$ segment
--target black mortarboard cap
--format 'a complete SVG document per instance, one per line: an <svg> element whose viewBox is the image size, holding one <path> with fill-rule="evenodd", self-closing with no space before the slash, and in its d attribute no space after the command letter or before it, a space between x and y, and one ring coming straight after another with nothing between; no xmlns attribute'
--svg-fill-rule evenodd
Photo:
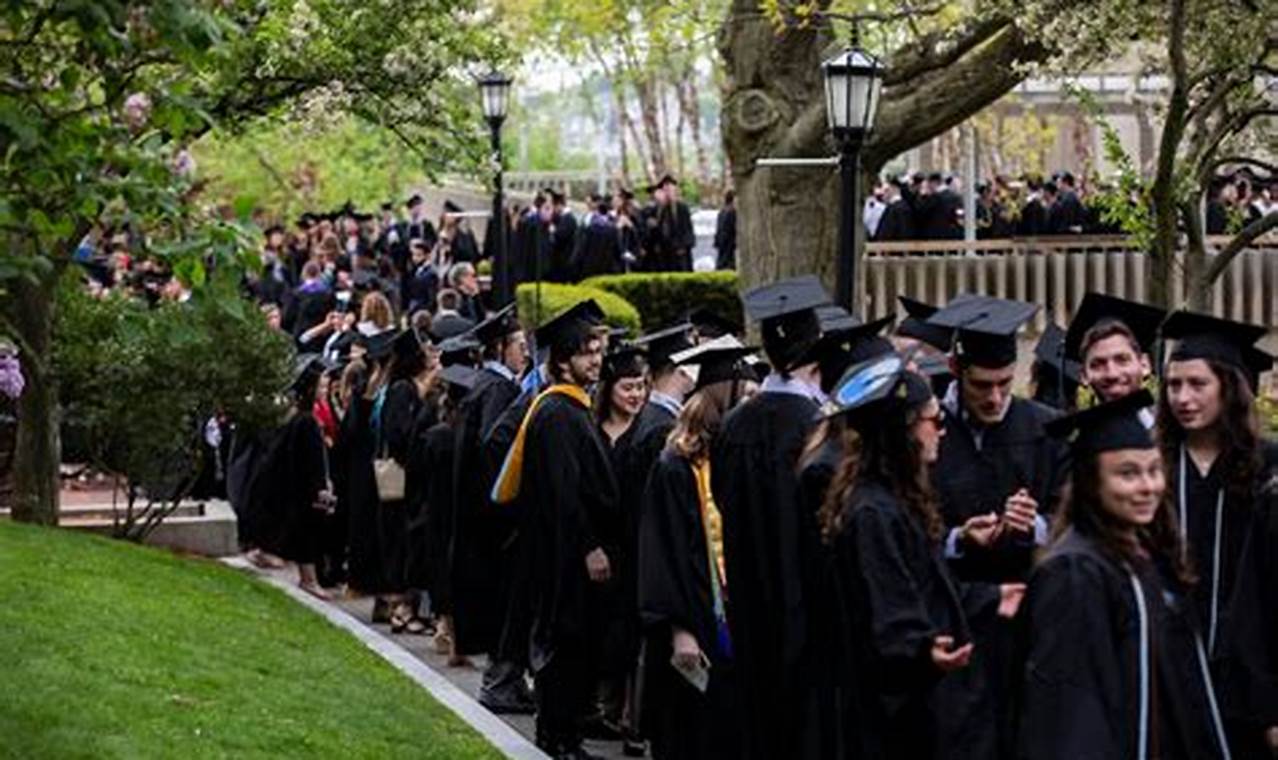
<svg viewBox="0 0 1278 760"><path fill-rule="evenodd" d="M407 201L406 200L406 205L411 208L422 203L423 199L421 195L416 193L411 195Z"/></svg>
<svg viewBox="0 0 1278 760"><path fill-rule="evenodd" d="M725 335L738 333L741 329L740 325L712 310L707 307L701 306L688 311L686 315L686 321L692 324L701 338L712 339Z"/></svg>
<svg viewBox="0 0 1278 760"><path fill-rule="evenodd" d="M1039 309L1036 305L981 295L962 294L935 313L927 322L957 331L954 350L959 359L966 363L989 368L1005 367L1016 362L1016 337L1018 329Z"/></svg>
<svg viewBox="0 0 1278 760"><path fill-rule="evenodd" d="M1097 405L1048 422L1044 431L1050 436L1068 441L1075 455L1092 454L1125 449L1150 449L1156 447L1152 434L1139 417L1139 412L1155 403L1147 388L1113 401Z"/></svg>
<svg viewBox="0 0 1278 760"><path fill-rule="evenodd" d="M493 314L473 328L473 332L476 338L484 344L490 344L496 342L520 329L520 325L514 314L515 305L513 302Z"/></svg>
<svg viewBox="0 0 1278 760"><path fill-rule="evenodd" d="M439 377L446 383L459 389L469 391L474 385L478 376L478 371L463 364L451 364L440 369Z"/></svg>
<svg viewBox="0 0 1278 760"><path fill-rule="evenodd" d="M586 299L574 305L551 319L536 329L535 338L538 346L565 346L578 345L597 327L604 322L604 312L593 299Z"/></svg>
<svg viewBox="0 0 1278 760"><path fill-rule="evenodd" d="M615 350L609 352L604 358L602 369L602 378L607 379L613 379L625 377L635 377L643 375L647 370L646 353L642 348L632 345L619 347Z"/></svg>
<svg viewBox="0 0 1278 760"><path fill-rule="evenodd" d="M663 187L669 184L677 185L678 183L676 179L671 175L667 173L662 176L655 185L655 187Z"/></svg>
<svg viewBox="0 0 1278 760"><path fill-rule="evenodd" d="M481 347L480 343L471 336L466 334L460 334L445 339L438 344L441 364L445 367L461 364L469 365L474 362L475 352Z"/></svg>
<svg viewBox="0 0 1278 760"><path fill-rule="evenodd" d="M648 359L654 370L662 369L671 363L672 355L687 350L694 345L691 338L691 332L693 325L686 322L642 336L635 341L635 345L643 347L648 353Z"/></svg>
<svg viewBox="0 0 1278 760"><path fill-rule="evenodd" d="M394 205L393 201L385 201L380 206L381 211L385 212L387 211L391 211L394 209Z"/></svg>
<svg viewBox="0 0 1278 760"><path fill-rule="evenodd" d="M451 200L445 200L443 204L443 211L446 213L462 213L463 209Z"/></svg>
<svg viewBox="0 0 1278 760"><path fill-rule="evenodd" d="M907 317L897 325L896 334L901 336L915 339L947 353L952 349L953 339L953 330L938 325L930 324L927 320L939 310L936 306L904 296L898 296L898 300L907 313Z"/></svg>
<svg viewBox="0 0 1278 760"><path fill-rule="evenodd" d="M848 368L867 360L894 351L892 343L879 334L896 318L891 315L863 324L849 314L847 319L839 321L844 324L850 319L851 325L827 331L814 345L810 351L808 359L800 360L801 364L810 359L817 361L821 372L823 390L829 391L842 377Z"/></svg>
<svg viewBox="0 0 1278 760"><path fill-rule="evenodd" d="M829 304L818 306L815 310L822 333L827 333L849 329L861 325L860 320L838 305Z"/></svg>
<svg viewBox="0 0 1278 760"><path fill-rule="evenodd" d="M309 211L302 213L296 221L295 224L300 227L310 227L317 219L316 215Z"/></svg>
<svg viewBox="0 0 1278 760"><path fill-rule="evenodd" d="M729 380L756 379L750 371L745 361L747 357L757 351L757 347L743 346L734 338L729 336L693 348L680 353L675 362L680 366L696 365L698 369L694 392L713 384Z"/></svg>
<svg viewBox="0 0 1278 760"><path fill-rule="evenodd" d="M361 335L357 340L365 349L365 356L372 361L387 357L392 353L397 335L393 330L387 330L373 335Z"/></svg>
<svg viewBox="0 0 1278 760"><path fill-rule="evenodd" d="M1143 304L1095 292L1088 292L1075 312L1064 339L1064 351L1067 358L1082 363L1082 344L1085 337L1092 328L1112 321L1122 323L1133 333L1142 351L1149 352L1157 336L1160 327L1166 317L1166 312L1161 309Z"/></svg>
<svg viewBox="0 0 1278 760"><path fill-rule="evenodd" d="M778 366L773 368L783 372L797 366L798 361L805 357L812 345L820 338L822 331L816 308L830 303L829 297L815 275L806 275L755 288L743 296L743 304L748 317L760 322L765 350Z"/></svg>
<svg viewBox="0 0 1278 760"><path fill-rule="evenodd" d="M397 357L402 361L410 361L422 353L422 347L417 335L413 329L409 328L401 331L397 334L394 340L394 351Z"/></svg>
<svg viewBox="0 0 1278 760"><path fill-rule="evenodd" d="M1184 361L1198 359L1220 362L1241 370L1251 382L1253 390L1257 387L1259 375L1272 367L1273 357L1253 345L1267 333L1266 327L1222 319L1208 315L1185 311L1176 311L1168 317L1163 327L1163 338L1178 341L1169 358L1173 361Z"/></svg>
<svg viewBox="0 0 1278 760"><path fill-rule="evenodd" d="M1080 382L1081 368L1079 362L1066 358L1066 346L1067 336L1066 332L1053 322L1048 322L1034 350L1035 359L1059 375L1063 374L1065 378L1075 383Z"/></svg>
<svg viewBox="0 0 1278 760"><path fill-rule="evenodd" d="M301 391L309 384L315 382L323 373L327 366L320 355L315 353L299 354L296 358L289 389L296 392Z"/></svg>
<svg viewBox="0 0 1278 760"><path fill-rule="evenodd" d="M433 321L430 332L431 337L434 341L439 342L471 332L476 326L470 319L459 318L437 319Z"/></svg>
<svg viewBox="0 0 1278 760"><path fill-rule="evenodd" d="M928 381L916 373L908 371L904 359L894 352L863 361L848 369L836 385L821 410L821 416L848 415L849 423L855 427L860 423L872 420L878 422L887 414L902 413L927 401L933 394Z"/></svg>

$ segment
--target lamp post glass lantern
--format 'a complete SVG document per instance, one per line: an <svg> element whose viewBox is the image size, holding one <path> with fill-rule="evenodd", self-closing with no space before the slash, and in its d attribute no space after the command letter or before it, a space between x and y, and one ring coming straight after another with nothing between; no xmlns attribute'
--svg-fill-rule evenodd
<svg viewBox="0 0 1278 760"><path fill-rule="evenodd" d="M479 84L483 114L490 128L491 158L494 180L494 192L492 212L492 222L489 226L489 234L495 235L493 278L493 293L496 306L500 308L508 304L513 297L510 275L507 223L504 205L503 168L501 137L501 127L508 113L512 78L494 71L480 78Z"/></svg>
<svg viewBox="0 0 1278 760"><path fill-rule="evenodd" d="M839 144L841 195L840 199L839 250L836 296L837 302L853 314L860 317L858 290L856 286L856 225L860 223L859 154L864 139L873 129L881 90L883 69L877 58L855 46L845 50L822 64L829 129Z"/></svg>

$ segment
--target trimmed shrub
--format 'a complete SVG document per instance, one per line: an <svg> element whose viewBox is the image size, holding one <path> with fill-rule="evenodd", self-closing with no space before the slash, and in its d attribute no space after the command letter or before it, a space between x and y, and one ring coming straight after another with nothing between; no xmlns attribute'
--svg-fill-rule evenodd
<svg viewBox="0 0 1278 760"><path fill-rule="evenodd" d="M640 315L635 306L619 295L599 289L578 285L570 285L542 282L540 316L536 315L536 283L523 283L518 286L516 292L517 307L522 320L526 325L543 324L581 301L593 298L604 311L606 323L614 327L624 327L633 336L640 332L642 325Z"/></svg>
<svg viewBox="0 0 1278 760"><path fill-rule="evenodd" d="M697 307L705 307L728 319L743 325L742 307L738 291L738 277L735 271L703 272L636 273L593 277L581 282L582 286L600 289L620 296L635 306L639 311L645 330L651 331L676 323L690 310Z"/></svg>

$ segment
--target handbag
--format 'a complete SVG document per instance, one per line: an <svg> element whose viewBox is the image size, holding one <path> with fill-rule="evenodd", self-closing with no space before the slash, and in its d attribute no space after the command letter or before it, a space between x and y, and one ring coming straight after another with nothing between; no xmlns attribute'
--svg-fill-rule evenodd
<svg viewBox="0 0 1278 760"><path fill-rule="evenodd" d="M403 467L389 455L381 441L381 416L386 392L384 387L380 392L374 406L373 417L376 421L375 430L375 438L378 442L377 450L378 454L373 461L375 480L379 500L383 503L404 500L405 494L406 474Z"/></svg>

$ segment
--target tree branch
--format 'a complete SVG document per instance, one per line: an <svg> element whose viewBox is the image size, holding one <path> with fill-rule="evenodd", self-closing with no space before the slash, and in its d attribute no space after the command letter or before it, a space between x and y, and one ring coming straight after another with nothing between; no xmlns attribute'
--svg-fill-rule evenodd
<svg viewBox="0 0 1278 760"><path fill-rule="evenodd" d="M1273 211L1254 221L1245 227L1222 249L1215 256L1211 264L1205 271L1197 289L1205 292L1225 270L1237 255L1257 239L1270 231L1278 228L1278 211Z"/></svg>
<svg viewBox="0 0 1278 760"><path fill-rule="evenodd" d="M888 67L884 75L883 86L888 87L904 84L924 74L953 64L978 45L989 39L1009 22L1004 18L991 18L964 29L933 32L914 42L904 46L890 57Z"/></svg>

